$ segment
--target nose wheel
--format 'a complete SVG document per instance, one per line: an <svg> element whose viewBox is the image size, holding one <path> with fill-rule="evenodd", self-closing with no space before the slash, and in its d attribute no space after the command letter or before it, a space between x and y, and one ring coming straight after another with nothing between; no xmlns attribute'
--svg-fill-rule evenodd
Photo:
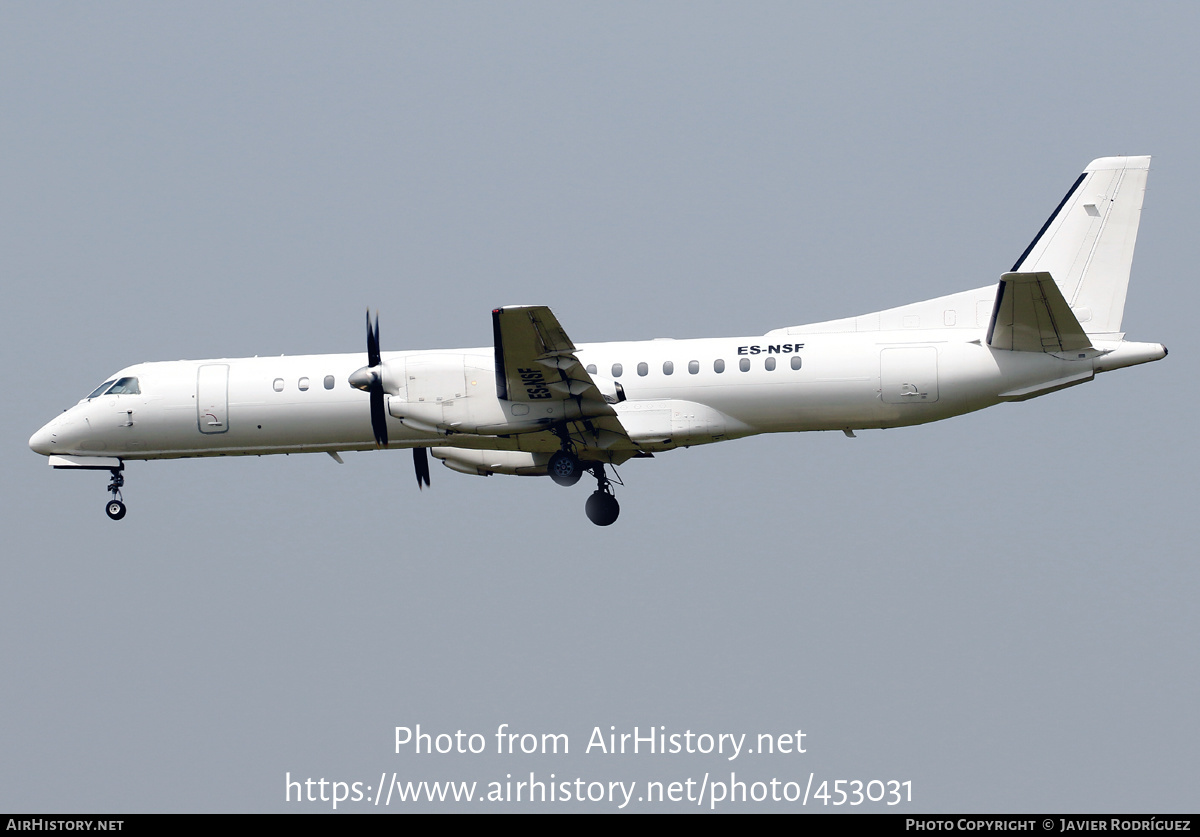
<svg viewBox="0 0 1200 837"><path fill-rule="evenodd" d="M585 511L590 521L599 526L609 526L617 520L620 510L619 504L613 493L612 486L605 473L603 464L598 464L592 467L592 474L597 478L597 488L587 500L585 506Z"/></svg>
<svg viewBox="0 0 1200 837"><path fill-rule="evenodd" d="M127 510L120 490L124 483L124 478L120 468L115 468L110 471L111 477L108 489L113 498L106 504L106 514L113 520L120 520L125 517Z"/></svg>

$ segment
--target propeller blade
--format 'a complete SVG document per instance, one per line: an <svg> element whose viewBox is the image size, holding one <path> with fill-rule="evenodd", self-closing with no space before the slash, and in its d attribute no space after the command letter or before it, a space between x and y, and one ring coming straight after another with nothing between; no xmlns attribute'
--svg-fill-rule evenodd
<svg viewBox="0 0 1200 837"><path fill-rule="evenodd" d="M377 445L385 448L388 444L388 439L384 401L384 395L382 384L376 380L372 385L370 391L370 407L372 427Z"/></svg>
<svg viewBox="0 0 1200 837"><path fill-rule="evenodd" d="M372 327L370 313L368 308L366 315L367 327L367 339L368 367L376 367L380 365L381 361L379 345L379 330L378 313L376 317L373 331Z"/></svg>
<svg viewBox="0 0 1200 837"><path fill-rule="evenodd" d="M430 475L427 448L422 447L413 447L414 465L419 489L430 485Z"/></svg>

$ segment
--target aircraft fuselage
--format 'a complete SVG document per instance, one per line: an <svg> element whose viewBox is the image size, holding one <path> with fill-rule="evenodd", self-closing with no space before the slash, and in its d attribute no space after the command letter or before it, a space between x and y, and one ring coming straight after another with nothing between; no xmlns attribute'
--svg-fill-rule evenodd
<svg viewBox="0 0 1200 837"><path fill-rule="evenodd" d="M948 339L944 330L810 335L794 339L755 337L584 344L578 348L578 361L621 386L626 399L613 406L638 450L652 452L763 433L900 427L934 421L1090 380L1095 372L1118 367L1111 362L1097 370L1092 356L1066 358L1044 353L1014 353L991 349L971 332ZM367 450L375 448L364 394L348 385L348 377L364 363L361 353L142 363L119 371L112 378L136 378L141 393L86 398L45 425L29 442L35 451L49 455L118 457L131 460L208 456ZM435 446L555 450L542 434L534 444L521 444L528 432L481 434L456 431L450 422L409 421L390 415L410 403L449 411L474 401L505 412L497 398L492 347L383 354L384 365L413 371L389 396L389 447ZM1160 345L1120 343L1120 367L1164 356ZM424 387L421 375L435 379L432 387Z"/></svg>

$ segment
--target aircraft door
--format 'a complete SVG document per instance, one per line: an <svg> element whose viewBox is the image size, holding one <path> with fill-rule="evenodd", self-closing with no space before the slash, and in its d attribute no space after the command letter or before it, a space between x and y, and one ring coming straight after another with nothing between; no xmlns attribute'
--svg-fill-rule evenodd
<svg viewBox="0 0 1200 837"><path fill-rule="evenodd" d="M920 404L936 402L938 398L937 348L931 347L908 347L888 348L881 350L881 394L883 402L894 404Z"/></svg>
<svg viewBox="0 0 1200 837"><path fill-rule="evenodd" d="M196 396L198 429L203 434L216 434L228 432L228 386L229 366L225 364L207 364L199 367L197 377L197 391Z"/></svg>

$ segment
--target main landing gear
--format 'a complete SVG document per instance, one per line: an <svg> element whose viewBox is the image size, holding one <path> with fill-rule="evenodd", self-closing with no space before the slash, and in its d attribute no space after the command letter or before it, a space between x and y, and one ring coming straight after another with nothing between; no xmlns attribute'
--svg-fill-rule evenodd
<svg viewBox="0 0 1200 837"><path fill-rule="evenodd" d="M596 477L598 485L596 491L586 500L585 511L590 521L599 526L609 526L617 520L620 510L618 502L613 494L611 484L606 475L603 463L597 463L591 467L591 473Z"/></svg>
<svg viewBox="0 0 1200 837"><path fill-rule="evenodd" d="M584 468L577 457L572 451L564 449L556 452L551 456L547 466L547 473L556 484L569 487L578 483L582 476Z"/></svg>
<svg viewBox="0 0 1200 837"><path fill-rule="evenodd" d="M597 488L586 501L585 510L590 521L599 526L608 526L615 522L619 515L619 504L615 497L603 463L592 463L585 466L579 459L574 450L574 446L565 431L558 431L563 448L552 454L547 464L547 473L556 484L564 486L572 486L579 482L585 470L589 471L597 480Z"/></svg>
<svg viewBox="0 0 1200 837"><path fill-rule="evenodd" d="M113 520L120 520L125 517L127 511L120 490L124 483L122 467L110 469L111 477L108 489L113 498L106 504L106 513Z"/></svg>

